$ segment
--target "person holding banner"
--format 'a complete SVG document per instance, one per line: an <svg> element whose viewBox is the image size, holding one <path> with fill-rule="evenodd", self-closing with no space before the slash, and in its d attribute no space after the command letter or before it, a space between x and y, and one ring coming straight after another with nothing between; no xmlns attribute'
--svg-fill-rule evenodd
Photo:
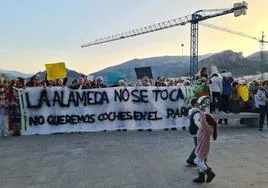
<svg viewBox="0 0 268 188"><path fill-rule="evenodd" d="M33 76L28 83L27 87L41 87L42 86L40 80L40 76L36 74L36 75Z"/></svg>
<svg viewBox="0 0 268 188"><path fill-rule="evenodd" d="M170 80L169 78L168 85L169 86L176 86L175 80L172 78Z"/></svg>
<svg viewBox="0 0 268 188"><path fill-rule="evenodd" d="M128 85L128 83L123 79L122 79L118 81L118 87L127 87Z"/></svg>
<svg viewBox="0 0 268 188"><path fill-rule="evenodd" d="M142 84L141 82L142 86L151 86L152 85L148 76L144 76L142 79Z"/></svg>
<svg viewBox="0 0 268 188"><path fill-rule="evenodd" d="M70 89L79 90L83 89L87 89L86 85L85 84L85 78L81 75L78 80L78 83L74 83L71 87L70 85Z"/></svg>
<svg viewBox="0 0 268 188"><path fill-rule="evenodd" d="M20 136L21 134L20 129L21 131L21 114L20 107L19 96L18 90L13 89L13 97L11 101L10 100L9 111L9 122L12 126L13 134L13 136Z"/></svg>
<svg viewBox="0 0 268 188"><path fill-rule="evenodd" d="M89 89L93 88L93 85L91 81L90 80L89 81L87 77L85 80L85 83L84 84L87 89Z"/></svg>
<svg viewBox="0 0 268 188"><path fill-rule="evenodd" d="M0 131L2 136L8 136L8 112L9 102L6 98L6 96L4 92L0 91Z"/></svg>
<svg viewBox="0 0 268 188"><path fill-rule="evenodd" d="M149 87L147 86L152 86L153 85L150 80L148 76L144 76L142 79L142 86ZM150 132L153 130L150 128L149 128L146 130ZM138 132L143 131L143 129L139 129L136 131L140 131Z"/></svg>
<svg viewBox="0 0 268 188"><path fill-rule="evenodd" d="M97 81L96 88L106 88L108 87L104 84L104 80L102 76L98 76L97 78L96 76L96 83Z"/></svg>
<svg viewBox="0 0 268 188"><path fill-rule="evenodd" d="M156 83L155 81L155 86L159 87L166 86L165 82L164 81L164 77L162 76L158 76L157 79Z"/></svg>

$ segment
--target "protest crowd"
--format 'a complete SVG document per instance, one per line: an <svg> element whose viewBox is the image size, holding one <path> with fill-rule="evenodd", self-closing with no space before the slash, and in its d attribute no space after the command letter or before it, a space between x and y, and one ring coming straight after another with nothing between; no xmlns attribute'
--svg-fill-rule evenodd
<svg viewBox="0 0 268 188"><path fill-rule="evenodd" d="M179 86L193 87L196 98L203 96L210 96L211 100L210 109L211 113L229 113L252 112L260 112L260 122L259 129L262 130L264 118L267 113L267 108L266 103L268 95L267 88L268 90L268 81L262 81L262 82L254 80L240 80L233 78L230 72L223 71L219 73L213 73L209 76L207 68L203 67L196 77L196 81L193 85L188 79L181 79L165 78L162 76L158 76L157 79L151 79L147 76L145 76L138 82L131 84L127 83L125 79L120 79L117 84L108 87L105 80L100 76L93 78L83 75L72 81L69 85L67 84L68 76L65 78L57 78L53 80L46 80L48 79L41 80L39 75L35 75L28 79L26 79L19 77L13 80L8 80L1 78L0 83L0 117L1 121L0 127L2 136L10 135L19 136L21 127L21 115L18 89L21 89L29 87L67 87L74 90L99 88L116 87L123 87L154 86L160 87ZM228 119L219 120L219 124L228 124Z"/></svg>

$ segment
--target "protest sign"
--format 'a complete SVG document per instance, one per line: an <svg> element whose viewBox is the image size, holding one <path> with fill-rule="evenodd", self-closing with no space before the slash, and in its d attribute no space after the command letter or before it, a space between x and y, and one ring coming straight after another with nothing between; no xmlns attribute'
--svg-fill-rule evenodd
<svg viewBox="0 0 268 188"><path fill-rule="evenodd" d="M65 78L67 75L67 71L65 65L65 63L61 62L60 63L46 64L45 67L46 65L47 80L54 80L58 78Z"/></svg>
<svg viewBox="0 0 268 188"><path fill-rule="evenodd" d="M151 67L142 67L138 68L135 68L136 76L137 74L137 79L141 79L146 76L150 78L150 79L154 79L153 78Z"/></svg>
<svg viewBox="0 0 268 188"><path fill-rule="evenodd" d="M238 93L240 97L241 97L244 102L247 102L249 99L249 91L246 85L239 85L237 88Z"/></svg>
<svg viewBox="0 0 268 188"><path fill-rule="evenodd" d="M108 72L108 79L107 81L108 85L118 85L118 81L124 79L125 75L121 72Z"/></svg>

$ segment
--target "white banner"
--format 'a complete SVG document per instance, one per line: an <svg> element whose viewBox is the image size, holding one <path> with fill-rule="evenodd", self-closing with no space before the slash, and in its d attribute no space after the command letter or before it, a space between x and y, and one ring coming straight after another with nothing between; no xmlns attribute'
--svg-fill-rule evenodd
<svg viewBox="0 0 268 188"><path fill-rule="evenodd" d="M127 130L146 129L152 129L177 128L186 127L190 124L187 117L191 99L194 95L191 87L185 87L123 87L81 90L73 90L66 88L59 87L45 88L27 88L23 90L20 98L22 114L22 135L47 134L63 132L93 132L106 130L129 129Z"/></svg>

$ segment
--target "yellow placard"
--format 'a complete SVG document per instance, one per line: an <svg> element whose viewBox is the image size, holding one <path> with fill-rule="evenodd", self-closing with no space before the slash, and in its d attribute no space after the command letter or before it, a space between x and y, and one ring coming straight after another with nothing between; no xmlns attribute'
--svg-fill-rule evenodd
<svg viewBox="0 0 268 188"><path fill-rule="evenodd" d="M244 102L247 102L249 99L249 92L247 86L245 86L239 85L237 88L238 93L240 97L241 97Z"/></svg>
<svg viewBox="0 0 268 188"><path fill-rule="evenodd" d="M47 80L54 80L58 78L65 78L67 75L67 69L66 71L65 63L63 62L58 62L60 63L46 64Z"/></svg>

